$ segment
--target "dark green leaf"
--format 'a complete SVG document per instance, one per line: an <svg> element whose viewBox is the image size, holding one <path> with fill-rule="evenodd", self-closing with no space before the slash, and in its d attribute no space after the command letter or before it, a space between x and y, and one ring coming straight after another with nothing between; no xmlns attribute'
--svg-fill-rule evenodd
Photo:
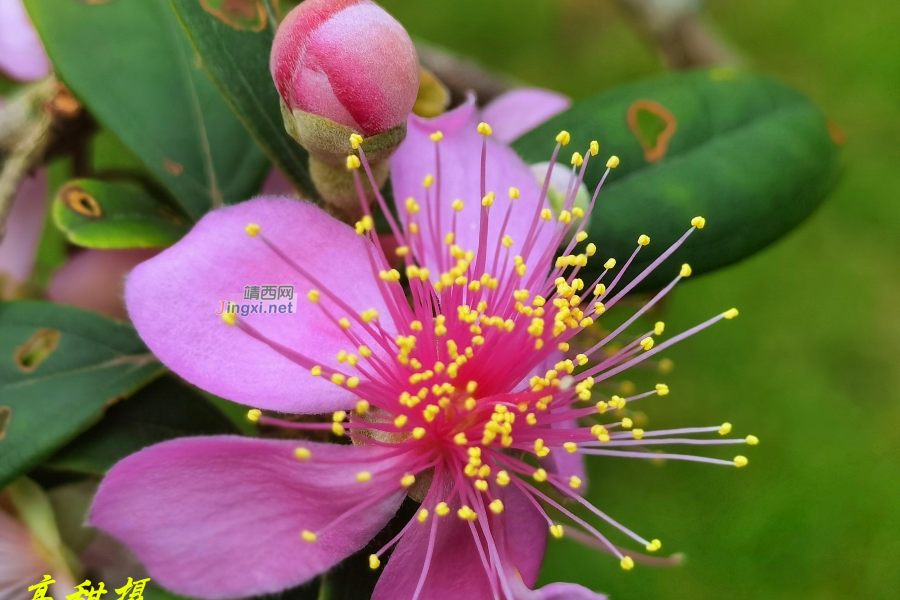
<svg viewBox="0 0 900 600"><path fill-rule="evenodd" d="M270 0L237 0L229 3L218 0L171 0L173 6L210 75L258 143L296 186L302 195L309 199L316 199L317 195L309 175L307 152L285 131L280 105L280 100L269 70L269 57L274 36L280 17L278 3Z"/></svg>
<svg viewBox="0 0 900 600"><path fill-rule="evenodd" d="M131 397L110 408L103 420L53 456L44 466L99 475L103 474L121 459L150 445L179 437L199 435L232 434L239 432L233 423L201 395L173 377L164 377L143 388Z"/></svg>
<svg viewBox="0 0 900 600"><path fill-rule="evenodd" d="M84 310L43 302L0 302L0 489L39 463L99 420L105 409L117 400L130 394L160 374L164 369L141 341L133 327Z"/></svg>
<svg viewBox="0 0 900 600"><path fill-rule="evenodd" d="M750 74L716 69L673 75L618 88L577 105L520 138L514 146L530 164L548 160L557 132L568 129L573 141L563 152L585 151L592 139L600 140L601 154L591 162L584 179L591 191L599 181L610 153L619 156L622 164L611 173L600 194L589 227L590 239L597 244L600 259L586 269L587 278L597 274L607 256L623 261L636 248L638 235L649 234L653 244L641 252L630 272L637 273L688 229L692 218L702 214L708 222L705 230L696 232L687 244L640 286L641 290L659 287L676 276L682 262L690 263L697 275L746 258L791 231L821 203L836 182L839 169L839 153L822 112L802 94L774 80ZM567 164L570 153L558 159Z"/></svg>
<svg viewBox="0 0 900 600"><path fill-rule="evenodd" d="M197 219L213 206L245 200L257 191L267 169L267 161L204 71L166 0L119 0L102 4L65 0L27 0L26 5L60 77L97 117L144 163L151 173L173 194L191 218Z"/></svg>
<svg viewBox="0 0 900 600"><path fill-rule="evenodd" d="M179 240L189 228L184 218L178 215L154 197L139 183L125 181L117 182L85 179L71 181L59 190L53 204L53 216L57 226L64 231L71 242L81 246L104 249L165 247Z"/></svg>

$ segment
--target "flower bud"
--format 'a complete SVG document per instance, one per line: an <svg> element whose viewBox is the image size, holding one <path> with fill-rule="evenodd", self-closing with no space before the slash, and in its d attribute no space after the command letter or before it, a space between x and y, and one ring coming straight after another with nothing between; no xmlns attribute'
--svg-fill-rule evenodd
<svg viewBox="0 0 900 600"><path fill-rule="evenodd" d="M380 184L387 178L386 160L405 137L407 119L416 100L419 83L419 67L414 45L401 25L371 0L306 0L289 13L278 29L271 52L270 69L281 98L286 129L311 155L311 173L319 192L328 203L348 214L358 207L358 200L346 173L346 156L351 153L349 138L353 132L365 137L364 149Z"/></svg>

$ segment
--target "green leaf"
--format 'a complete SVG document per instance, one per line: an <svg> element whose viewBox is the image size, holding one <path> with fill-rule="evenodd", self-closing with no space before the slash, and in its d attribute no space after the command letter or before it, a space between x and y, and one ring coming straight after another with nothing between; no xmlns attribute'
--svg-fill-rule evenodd
<svg viewBox="0 0 900 600"><path fill-rule="evenodd" d="M611 172L600 194L589 227L590 240L598 245L598 257L583 272L587 279L599 275L606 257L615 257L621 264L635 250L639 234L649 234L652 244L641 252L629 271L633 276L688 230L693 216L706 217L706 229L695 232L680 250L641 284L640 289L658 288L677 276L681 263L689 263L697 275L744 259L787 234L815 210L835 184L839 171L839 153L823 113L804 95L770 78L720 68L672 75L621 87L576 105L516 141L513 146L530 164L549 160L555 137L560 130L570 131L572 143L562 150L559 161L567 164L571 151L585 152L591 140L599 140L602 153L590 161L584 181L592 192L605 170L606 156L619 155L622 164Z"/></svg>
<svg viewBox="0 0 900 600"><path fill-rule="evenodd" d="M238 433L237 429L231 421L200 394L173 377L163 377L143 388L131 397L110 408L103 420L58 452L42 466L98 475L104 474L117 462L125 457L153 444L178 437Z"/></svg>
<svg viewBox="0 0 900 600"><path fill-rule="evenodd" d="M178 215L154 197L139 183L125 181L117 182L86 179L72 181L60 189L54 200L52 212L56 224L67 236L72 243L85 247L107 249L166 247L179 240L190 227L184 218Z"/></svg>
<svg viewBox="0 0 900 600"><path fill-rule="evenodd" d="M173 195L192 219L197 219L213 206L245 200L257 191L266 172L268 163L202 68L167 0L118 0L101 4L66 0L27 0L25 4L60 77L101 123L108 127Z"/></svg>
<svg viewBox="0 0 900 600"><path fill-rule="evenodd" d="M100 419L106 408L119 399L130 394L163 372L163 367L142 343L133 327L84 310L45 302L23 301L0 303L0 489L38 464Z"/></svg>
<svg viewBox="0 0 900 600"><path fill-rule="evenodd" d="M280 100L269 70L269 57L274 36L280 17L278 3L270 0L171 0L173 6L207 70L237 114L269 157L285 174L305 198L314 200L318 197L308 171L308 153L285 130L280 105Z"/></svg>

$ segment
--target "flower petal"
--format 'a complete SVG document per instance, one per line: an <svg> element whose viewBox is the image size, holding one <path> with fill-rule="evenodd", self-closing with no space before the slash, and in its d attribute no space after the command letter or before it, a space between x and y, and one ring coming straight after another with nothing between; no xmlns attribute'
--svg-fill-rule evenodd
<svg viewBox="0 0 900 600"><path fill-rule="evenodd" d="M27 529L9 513L0 506L0 600L18 600L28 595L27 588L41 580L44 573L47 572L48 566L40 557Z"/></svg>
<svg viewBox="0 0 900 600"><path fill-rule="evenodd" d="M433 516L424 524L415 524L401 540L391 556L373 594L373 600L408 600L412 598L421 575L429 542L433 519L438 518L433 558L418 600L493 600L494 597L468 523L455 517L460 502L448 502L451 508L450 516L440 518ZM503 566L506 572L520 571L527 582L533 583L537 578L544 553L547 535L545 522L524 494L514 486L509 486L498 493L498 497L503 501L505 509L501 515L490 517L493 535L502 559L510 563Z"/></svg>
<svg viewBox="0 0 900 600"><path fill-rule="evenodd" d="M46 208L46 177L43 171L31 177L25 178L15 196L6 225L6 234L0 242L0 299L4 296L5 284L11 290L5 294L13 297L16 288L27 281L33 268L37 248L43 227ZM1 5L7 0L0 0ZM3 281L8 278L7 284Z"/></svg>
<svg viewBox="0 0 900 600"><path fill-rule="evenodd" d="M474 105L474 97L469 102L434 119L425 119L413 115L409 118L407 137L391 159L393 191L399 207L407 197L415 197L423 208L418 218L425 253L424 262L433 273L440 273L446 249L443 243L444 235L451 230L454 214L457 220L456 243L464 250L479 251L480 215L482 210L481 175L482 136L476 131L480 116ZM523 245L537 213L540 185L525 163L509 148L490 137L487 142L486 191L496 193L496 199L490 211L485 264L488 272L493 271L494 256L499 252L501 257L509 256L509 264L515 255L522 254ZM436 175L435 144L429 137L435 131L443 132L443 140L439 142L441 163L440 179L429 192L432 200L431 206L424 202L425 194L422 183L427 174ZM528 262L532 268L552 238L552 226L538 228L537 240ZM501 228L511 202L507 192L511 186L520 189L521 198L517 200L505 230ZM508 251L499 244L503 234L512 237L513 243ZM460 213L455 213L451 205L456 198L462 200L465 206ZM498 275L504 271L504 261L500 260L496 270ZM511 263L506 269L507 274L513 272ZM548 143L548 157L553 144Z"/></svg>
<svg viewBox="0 0 900 600"><path fill-rule="evenodd" d="M339 366L335 354L356 349L345 331L323 313L326 308L336 318L348 317L322 292L320 305L311 304L305 296L314 286L278 256L263 240L263 236L323 284L328 286L358 313L374 307L380 314L379 322L390 333L394 327L385 307L367 254L370 242L308 202L282 198L260 198L208 213L179 243L134 269L126 284L126 300L130 316L145 342L168 367L195 385L228 399L262 408L295 413L314 413L346 408L354 402L352 393L321 378L311 376L308 371L238 328L225 326L219 313L232 300L248 311L240 318L270 339L323 365ZM248 313L254 305L274 306L256 299L243 301L245 286L293 286L294 297L277 302L291 313ZM244 231L249 222L262 226L261 236L250 237Z"/></svg>
<svg viewBox="0 0 900 600"><path fill-rule="evenodd" d="M514 600L608 600L606 595L597 593L587 589L580 585L568 583L554 583L536 590L530 590L519 582L517 588L514 584L514 589L515 593Z"/></svg>
<svg viewBox="0 0 900 600"><path fill-rule="evenodd" d="M402 457L380 459L392 449L370 446L338 445L226 436L184 438L152 446L121 461L110 472L100 487L88 522L108 532L127 545L146 566L151 577L162 586L185 596L208 599L238 598L277 592L303 583L364 546L395 513L406 493L399 484ZM319 531L347 511L365 503L369 504L311 543L300 538L302 530ZM292 451L300 444L312 450L312 460L297 462ZM360 484L355 476L362 470L372 473L372 481Z"/></svg>
<svg viewBox="0 0 900 600"><path fill-rule="evenodd" d="M30 81L40 79L50 73L50 64L39 38L26 12L21 0L0 0L0 70L14 78L23 81Z"/></svg>
<svg viewBox="0 0 900 600"><path fill-rule="evenodd" d="M494 136L501 142L510 143L527 132L567 109L571 106L571 100L563 95L547 90L536 88L513 89L490 102L483 110L483 119L492 126Z"/></svg>

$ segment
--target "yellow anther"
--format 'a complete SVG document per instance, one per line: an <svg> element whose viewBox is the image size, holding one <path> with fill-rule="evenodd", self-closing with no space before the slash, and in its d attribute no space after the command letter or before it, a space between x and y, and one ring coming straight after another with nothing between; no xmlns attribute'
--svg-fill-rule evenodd
<svg viewBox="0 0 900 600"><path fill-rule="evenodd" d="M302 539L307 542L314 543L318 540L316 534L311 531L307 530L303 530L301 534Z"/></svg>
<svg viewBox="0 0 900 600"><path fill-rule="evenodd" d="M309 460L312 456L312 452L308 448L304 447L297 447L294 451L294 455L297 460L304 461Z"/></svg>
<svg viewBox="0 0 900 600"><path fill-rule="evenodd" d="M466 386L466 390L469 394L473 394L476 391L478 384L476 381L469 381Z"/></svg>
<svg viewBox="0 0 900 600"><path fill-rule="evenodd" d="M581 328L585 328L589 327L593 324L594 320L590 317L586 317L579 321L578 324Z"/></svg>
<svg viewBox="0 0 900 600"><path fill-rule="evenodd" d="M626 417L622 419L621 424L624 429L630 429L633 427L633 423L632 419Z"/></svg>
<svg viewBox="0 0 900 600"><path fill-rule="evenodd" d="M429 135L430 139L434 142L438 142L442 140L443 138L443 133L440 131L436 131L433 133Z"/></svg>
<svg viewBox="0 0 900 600"><path fill-rule="evenodd" d="M321 294L318 290L313 289L308 292L307 296L310 301L314 303L315 303L319 302Z"/></svg>
<svg viewBox="0 0 900 600"><path fill-rule="evenodd" d="M650 240L649 236L645 235L641 235L638 239L638 244L642 246L646 246L650 244Z"/></svg>
<svg viewBox="0 0 900 600"><path fill-rule="evenodd" d="M434 184L434 176L430 174L429 174L424 177L422 186L427 189L431 188Z"/></svg>
<svg viewBox="0 0 900 600"><path fill-rule="evenodd" d="M681 266L680 274L679 272L680 277L684 278L685 277L689 277L692 273L692 269L690 265L686 263Z"/></svg>
<svg viewBox="0 0 900 600"><path fill-rule="evenodd" d="M618 167L620 163L620 161L618 157L614 155L608 159L608 160L606 164L607 168L614 169Z"/></svg>
<svg viewBox="0 0 900 600"><path fill-rule="evenodd" d="M381 564L381 562L378 556L372 553L369 557L369 565L370 569L375 570L379 568Z"/></svg>
<svg viewBox="0 0 900 600"><path fill-rule="evenodd" d="M578 476L572 475L570 478L569 483L570 487L574 489L579 489L582 485L582 481Z"/></svg>
<svg viewBox="0 0 900 600"><path fill-rule="evenodd" d="M665 323L661 321L655 323L654 328L654 334L658 336L662 335L664 333L665 327Z"/></svg>
<svg viewBox="0 0 900 600"><path fill-rule="evenodd" d="M599 401L596 405L598 412L602 414L605 413L608 408L608 407L607 403L603 401Z"/></svg>
<svg viewBox="0 0 900 600"><path fill-rule="evenodd" d="M338 322L338 323L341 328L346 330L351 328L351 323L349 319L345 317L342 317Z"/></svg>
<svg viewBox="0 0 900 600"><path fill-rule="evenodd" d="M341 423L346 419L347 415L347 411L335 411L332 416L333 422L337 423Z"/></svg>
<svg viewBox="0 0 900 600"><path fill-rule="evenodd" d="M334 373L331 377L331 381L334 383L338 385L343 385L346 379L344 375L339 373Z"/></svg>
<svg viewBox="0 0 900 600"><path fill-rule="evenodd" d="M310 370L310 374L313 376L320 376L322 373L322 368L319 366L313 366Z"/></svg>
<svg viewBox="0 0 900 600"><path fill-rule="evenodd" d="M609 258L604 264L604 269L610 270L616 267L616 260L613 258Z"/></svg>
<svg viewBox="0 0 900 600"><path fill-rule="evenodd" d="M599 152L599 143L596 141L591 141L590 146L590 152L591 156L596 156Z"/></svg>
<svg viewBox="0 0 900 600"><path fill-rule="evenodd" d="M640 346L642 346L643 347L645 351L649 351L653 346L654 345L654 341L652 337L648 337L643 339L640 341Z"/></svg>
<svg viewBox="0 0 900 600"><path fill-rule="evenodd" d="M634 439L639 440L643 438L644 434L645 433L643 429L636 428L632 430L632 432Z"/></svg>
<svg viewBox="0 0 900 600"><path fill-rule="evenodd" d="M586 256L591 257L595 255L596 251L596 245L592 243L591 243L586 246L585 252Z"/></svg>
<svg viewBox="0 0 900 600"><path fill-rule="evenodd" d="M549 208L545 208L543 209L542 209L540 214L540 218L546 221L551 221L553 217L552 212Z"/></svg>
<svg viewBox="0 0 900 600"><path fill-rule="evenodd" d="M366 414L370 409L370 403L366 400L359 400L356 404L355 411L356 409L357 414L361 416Z"/></svg>
<svg viewBox="0 0 900 600"><path fill-rule="evenodd" d="M478 133L488 137L492 135L492 129L488 123L484 122L480 122L477 128Z"/></svg>
<svg viewBox="0 0 900 600"><path fill-rule="evenodd" d="M691 225L699 229L703 229L706 223L706 219L702 217L698 216L699 217L694 217L691 221Z"/></svg>
<svg viewBox="0 0 900 600"><path fill-rule="evenodd" d="M734 463L736 467L740 468L746 466L748 463L748 459L741 455L737 455L733 460Z"/></svg>
<svg viewBox="0 0 900 600"><path fill-rule="evenodd" d="M564 146L570 143L571 137L568 131L563 130L555 138L558 143Z"/></svg>
<svg viewBox="0 0 900 600"><path fill-rule="evenodd" d="M261 226L257 224L251 223L245 226L245 231L249 236L254 237L259 234L261 230Z"/></svg>
<svg viewBox="0 0 900 600"><path fill-rule="evenodd" d="M372 480L372 474L367 471L361 471L356 476L356 480L361 483L368 482Z"/></svg>
<svg viewBox="0 0 900 600"><path fill-rule="evenodd" d="M504 235L502 239L502 243L504 247L509 248L513 245L514 242L512 238L508 235Z"/></svg>
<svg viewBox="0 0 900 600"><path fill-rule="evenodd" d="M387 282L398 282L400 279L400 273L396 269L392 269L388 271L380 271L379 274L380 279Z"/></svg>
<svg viewBox="0 0 900 600"><path fill-rule="evenodd" d="M759 444L759 440L756 436L752 435L748 435L745 439L745 442L749 445L757 445Z"/></svg>
<svg viewBox="0 0 900 600"><path fill-rule="evenodd" d="M479 479L474 482L474 486L480 491L485 492L487 491L489 486L487 481L483 480L484 479Z"/></svg>
<svg viewBox="0 0 900 600"><path fill-rule="evenodd" d="M409 224L409 233L412 234L418 234L420 230L419 227L418 223L413 222Z"/></svg>
<svg viewBox="0 0 900 600"><path fill-rule="evenodd" d="M405 474L401 479L401 485L405 488L409 488L415 483L416 479L413 474Z"/></svg>
<svg viewBox="0 0 900 600"><path fill-rule="evenodd" d="M490 192L486 195L482 199L481 205L485 207L489 207L493 205L495 198L494 192Z"/></svg>
<svg viewBox="0 0 900 600"><path fill-rule="evenodd" d="M415 427L412 433L414 439L421 439L425 436L426 432L426 430L422 427Z"/></svg>
<svg viewBox="0 0 900 600"><path fill-rule="evenodd" d="M729 320L735 318L739 313L737 309L736 308L732 308L722 314L724 318Z"/></svg>
<svg viewBox="0 0 900 600"><path fill-rule="evenodd" d="M226 325L231 326L235 326L237 319L237 313L226 312L222 314L222 320Z"/></svg>
<svg viewBox="0 0 900 600"><path fill-rule="evenodd" d="M559 222L567 224L571 222L572 216L570 212L566 210L562 210L557 218Z"/></svg>
<svg viewBox="0 0 900 600"><path fill-rule="evenodd" d="M584 161L583 157L578 151L572 154L571 162L572 166L581 167Z"/></svg>
<svg viewBox="0 0 900 600"><path fill-rule="evenodd" d="M674 367L674 362L670 359L666 358L659 361L658 369L660 373L666 374L672 371Z"/></svg>
<svg viewBox="0 0 900 600"><path fill-rule="evenodd" d="M477 514L469 506L463 505L457 512L458 517L463 520L473 521L477 520Z"/></svg>
<svg viewBox="0 0 900 600"><path fill-rule="evenodd" d="M451 207L454 211L459 212L463 210L464 206L463 200L457 199L452 202Z"/></svg>
<svg viewBox="0 0 900 600"><path fill-rule="evenodd" d="M490 475L491 471L491 469L489 465L482 465L479 469L477 475L482 478L486 478Z"/></svg>
<svg viewBox="0 0 900 600"><path fill-rule="evenodd" d="M262 416L262 412L258 409L250 409L247 414L247 419L252 422L258 422L261 416Z"/></svg>
<svg viewBox="0 0 900 600"><path fill-rule="evenodd" d="M656 384L655 388L659 396L664 396L668 394L670 390L669 391L669 387L665 384L659 383L661 384Z"/></svg>
<svg viewBox="0 0 900 600"><path fill-rule="evenodd" d="M515 200L520 198L520 190L516 187L510 187L508 193L508 195L511 200Z"/></svg>
<svg viewBox="0 0 900 600"><path fill-rule="evenodd" d="M575 453L577 450L577 444L574 442L564 442L563 446L567 452L571 453Z"/></svg>
<svg viewBox="0 0 900 600"><path fill-rule="evenodd" d="M450 511L450 509L446 502L441 502L435 506L435 513L440 517L446 516Z"/></svg>
<svg viewBox="0 0 900 600"><path fill-rule="evenodd" d="M428 509L423 508L418 512L417 519L420 523L425 523L429 515L429 513Z"/></svg>
<svg viewBox="0 0 900 600"><path fill-rule="evenodd" d="M496 481L499 486L503 487L509 484L511 481L509 474L504 470L502 470L497 473L496 477Z"/></svg>
<svg viewBox="0 0 900 600"><path fill-rule="evenodd" d="M532 475L533 479L537 482L543 482L547 480L547 471L542 468L538 468Z"/></svg>
<svg viewBox="0 0 900 600"><path fill-rule="evenodd" d="M350 389L354 389L358 387L360 381L358 377L352 376L347 379L346 384L347 388Z"/></svg>
<svg viewBox="0 0 900 600"><path fill-rule="evenodd" d="M354 155L349 155L346 160L346 166L348 170L353 170L358 169L361 165L360 159Z"/></svg>
<svg viewBox="0 0 900 600"><path fill-rule="evenodd" d="M455 444L459 445L468 445L468 440L464 432L460 432L455 435L453 439Z"/></svg>
<svg viewBox="0 0 900 600"><path fill-rule="evenodd" d="M501 514L504 509L504 505L500 499L496 499L489 504L489 508L493 513L497 514Z"/></svg>
<svg viewBox="0 0 900 600"><path fill-rule="evenodd" d="M355 133L351 134L349 139L352 150L358 150L361 144L363 143L364 139L361 135Z"/></svg>
<svg viewBox="0 0 900 600"><path fill-rule="evenodd" d="M395 427L402 428L408 423L408 417L405 415L398 415L394 420Z"/></svg>
<svg viewBox="0 0 900 600"><path fill-rule="evenodd" d="M344 435L345 429L341 423L333 423L331 430L334 435L340 437Z"/></svg>
<svg viewBox="0 0 900 600"><path fill-rule="evenodd" d="M645 546L646 550L650 552L655 552L660 549L662 545L660 540L655 539Z"/></svg>
<svg viewBox="0 0 900 600"><path fill-rule="evenodd" d="M563 526L558 524L554 524L549 527L549 530L552 536L557 539L561 539L564 535L564 531Z"/></svg>
<svg viewBox="0 0 900 600"><path fill-rule="evenodd" d="M634 565L634 560L629 556L625 556L620 560L620 565L622 569L628 571L633 569Z"/></svg>
<svg viewBox="0 0 900 600"><path fill-rule="evenodd" d="M576 234L575 238L578 243L582 242L588 238L588 233L584 231L580 231Z"/></svg>
<svg viewBox="0 0 900 600"><path fill-rule="evenodd" d="M719 434L723 436L729 434L732 430L732 424L727 422L722 424L718 431Z"/></svg>

